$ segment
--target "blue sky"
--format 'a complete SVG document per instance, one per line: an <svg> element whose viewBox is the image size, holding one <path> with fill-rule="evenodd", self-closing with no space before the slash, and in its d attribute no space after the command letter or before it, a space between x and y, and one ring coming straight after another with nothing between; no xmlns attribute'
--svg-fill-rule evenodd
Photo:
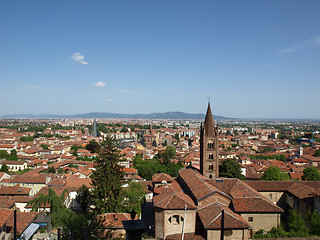
<svg viewBox="0 0 320 240"><path fill-rule="evenodd" d="M214 114L230 117L253 118L320 118L319 102L320 74L320 1L316 0L274 0L248 1L230 0L224 1L202 0L198 1L178 0L99 0L89 1L61 0L49 1L1 0L0 5L0 115L20 113L45 114L71 114L91 112L142 113L177 111L192 113L205 113L209 95Z"/></svg>

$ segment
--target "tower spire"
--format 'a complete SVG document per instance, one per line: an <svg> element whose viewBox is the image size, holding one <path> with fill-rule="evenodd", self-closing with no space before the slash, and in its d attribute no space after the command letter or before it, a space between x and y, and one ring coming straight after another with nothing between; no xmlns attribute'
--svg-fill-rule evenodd
<svg viewBox="0 0 320 240"><path fill-rule="evenodd" d="M210 102L208 102L208 107L203 127L201 124L200 139L200 170L201 174L209 178L217 178L219 175L219 159L218 138L217 129L215 126L211 109Z"/></svg>
<svg viewBox="0 0 320 240"><path fill-rule="evenodd" d="M209 101L207 111L204 123L204 133L208 136L215 136L215 126L212 113L210 103Z"/></svg>

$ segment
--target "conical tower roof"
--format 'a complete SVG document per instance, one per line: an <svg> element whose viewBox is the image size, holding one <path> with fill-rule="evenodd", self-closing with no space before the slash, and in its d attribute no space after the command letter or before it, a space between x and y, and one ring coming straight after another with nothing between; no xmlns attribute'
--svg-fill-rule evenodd
<svg viewBox="0 0 320 240"><path fill-rule="evenodd" d="M208 103L208 106L206 115L204 123L204 134L208 136L215 136L215 129L214 131L215 126L212 113L210 105L210 103Z"/></svg>

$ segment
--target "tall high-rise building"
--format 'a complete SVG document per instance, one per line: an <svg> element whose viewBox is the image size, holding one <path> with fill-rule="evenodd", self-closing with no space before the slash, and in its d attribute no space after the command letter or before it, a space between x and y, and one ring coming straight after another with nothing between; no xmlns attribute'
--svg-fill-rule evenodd
<svg viewBox="0 0 320 240"><path fill-rule="evenodd" d="M218 127L215 126L211 109L209 102L205 119L203 126L201 123L200 136L200 170L201 174L209 178L219 178L219 159L218 136Z"/></svg>
<svg viewBox="0 0 320 240"><path fill-rule="evenodd" d="M93 124L92 136L95 137L99 136L98 135L97 128L97 124L96 119L94 119Z"/></svg>

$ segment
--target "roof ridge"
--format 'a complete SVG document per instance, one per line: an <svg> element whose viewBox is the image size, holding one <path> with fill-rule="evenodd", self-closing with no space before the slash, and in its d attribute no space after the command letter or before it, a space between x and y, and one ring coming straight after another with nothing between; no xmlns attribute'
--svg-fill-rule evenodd
<svg viewBox="0 0 320 240"><path fill-rule="evenodd" d="M197 178L201 181L213 192L216 190L214 190L209 186L211 185L213 187L211 184L209 184L199 176L198 175L198 174L193 171ZM215 188L219 190L221 189Z"/></svg>
<svg viewBox="0 0 320 240"><path fill-rule="evenodd" d="M170 198L167 202L164 207L166 208L170 201L173 197L172 195L174 194L168 195L169 199Z"/></svg>
<svg viewBox="0 0 320 240"><path fill-rule="evenodd" d="M159 204L167 198L170 196L168 194L164 194L160 195L162 194L158 195L160 197L161 196L163 197L159 200Z"/></svg>
<svg viewBox="0 0 320 240"><path fill-rule="evenodd" d="M208 226L222 215L222 210L220 214L219 214L209 223L206 225Z"/></svg>
<svg viewBox="0 0 320 240"><path fill-rule="evenodd" d="M178 193L174 191L173 194L183 201L190 205L190 204L187 200L182 198L182 195L180 196L175 193ZM187 194L183 193L181 194L183 194L188 197L189 197Z"/></svg>

